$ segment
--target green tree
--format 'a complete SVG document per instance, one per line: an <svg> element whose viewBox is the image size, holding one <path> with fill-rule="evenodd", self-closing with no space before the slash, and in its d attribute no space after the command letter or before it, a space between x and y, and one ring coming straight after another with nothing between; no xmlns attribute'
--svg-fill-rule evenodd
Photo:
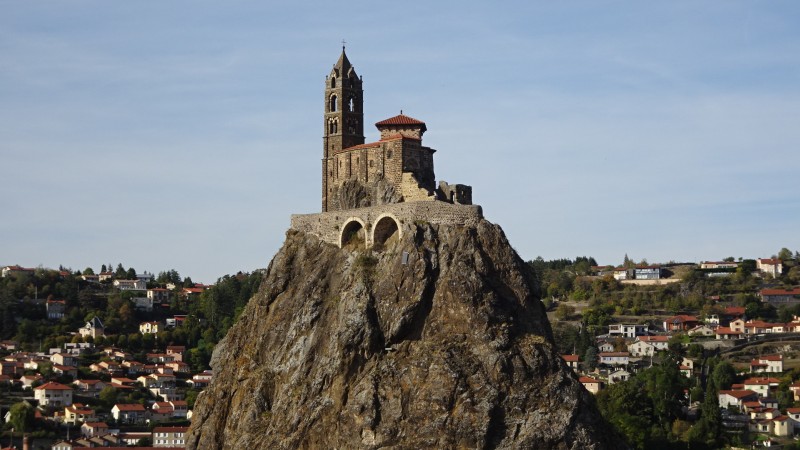
<svg viewBox="0 0 800 450"><path fill-rule="evenodd" d="M789 249L784 247L778 252L777 258L781 260L782 261L788 261L792 259L793 259L793 257L792 253Z"/></svg>
<svg viewBox="0 0 800 450"><path fill-rule="evenodd" d="M127 275L127 272L121 263L119 263L114 273L114 277L118 279L125 279Z"/></svg>
<svg viewBox="0 0 800 450"><path fill-rule="evenodd" d="M726 361L721 361L713 365L713 369L711 377L715 388L724 390L729 389L736 377L736 372L732 365Z"/></svg>
<svg viewBox="0 0 800 450"><path fill-rule="evenodd" d="M701 406L700 418L688 433L689 442L702 443L712 448L716 448L719 443L722 430L722 420L718 401L718 390L714 382L713 378L708 378L704 400Z"/></svg>
<svg viewBox="0 0 800 450"><path fill-rule="evenodd" d="M25 433L33 428L35 416L35 409L29 402L24 401L13 404L8 412L10 416L9 421L17 432Z"/></svg>
<svg viewBox="0 0 800 450"><path fill-rule="evenodd" d="M598 363L598 353L597 348L593 346L588 346L583 355L583 362L584 366L587 371L592 371L597 367Z"/></svg>
<svg viewBox="0 0 800 450"><path fill-rule="evenodd" d="M103 404L106 408L111 409L117 403L118 393L116 389L111 386L107 386L103 388L99 394L99 399Z"/></svg>
<svg viewBox="0 0 800 450"><path fill-rule="evenodd" d="M84 275L96 275L91 267L88 267L84 269L83 274Z"/></svg>

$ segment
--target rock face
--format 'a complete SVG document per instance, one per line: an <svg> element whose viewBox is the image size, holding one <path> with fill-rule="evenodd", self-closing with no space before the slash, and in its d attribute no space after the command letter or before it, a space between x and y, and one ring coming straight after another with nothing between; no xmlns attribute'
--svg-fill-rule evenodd
<svg viewBox="0 0 800 450"><path fill-rule="evenodd" d="M305 233L289 231L284 245L270 264L261 288L216 350L213 357L214 381L198 398L187 442L187 449L335 448L339 449L500 448L559 449L609 449L624 448L603 422L590 395L560 358L552 344L551 329L527 268L507 241L500 227L482 220L477 227L436 226L425 223L401 224L402 237L394 235L379 252L335 247Z"/></svg>

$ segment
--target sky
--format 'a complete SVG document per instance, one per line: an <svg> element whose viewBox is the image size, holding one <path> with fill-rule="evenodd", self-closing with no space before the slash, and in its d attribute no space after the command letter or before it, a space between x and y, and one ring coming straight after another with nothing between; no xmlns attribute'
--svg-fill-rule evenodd
<svg viewBox="0 0 800 450"><path fill-rule="evenodd" d="M0 265L91 268L116 264L154 273L173 269L197 282L212 283L222 275L266 267L283 242L291 214L319 212L325 77L339 56L344 39L348 57L364 80L366 124L404 113L427 123L424 145L435 148L436 179L470 185L488 220L500 224L522 259L592 256L601 264L620 264L625 256L650 263L769 257L784 247L800 251L800 4L795 1L572 1L414 1L396 2L240 1L0 1ZM367 143L378 139L378 131L365 126Z"/></svg>

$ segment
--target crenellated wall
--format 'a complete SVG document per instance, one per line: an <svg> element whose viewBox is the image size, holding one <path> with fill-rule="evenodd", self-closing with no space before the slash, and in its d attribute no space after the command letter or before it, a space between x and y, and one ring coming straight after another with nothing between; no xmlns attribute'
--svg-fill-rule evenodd
<svg viewBox="0 0 800 450"><path fill-rule="evenodd" d="M438 201L423 201L382 205L372 207L326 212L314 214L297 214L291 216L291 229L313 234L325 241L334 245L341 246L342 232L348 224L356 220L365 229L367 247L371 247L373 243L374 225L384 217L391 217L396 222L401 235L412 226L415 221L422 221L436 224L451 225L474 226L483 218L481 206L477 205L459 205Z"/></svg>

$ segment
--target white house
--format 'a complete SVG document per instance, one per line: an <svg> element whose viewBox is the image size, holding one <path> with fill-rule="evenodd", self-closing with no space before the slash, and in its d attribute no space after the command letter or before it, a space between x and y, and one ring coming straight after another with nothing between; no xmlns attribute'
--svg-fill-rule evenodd
<svg viewBox="0 0 800 450"><path fill-rule="evenodd" d="M73 389L65 385L55 382L49 382L38 387L34 388L34 398L38 401L40 406L52 406L59 407L72 405L72 399Z"/></svg>
<svg viewBox="0 0 800 450"><path fill-rule="evenodd" d="M776 355L768 355L760 356L752 360L750 364L751 373L755 372L768 373L781 373L784 371L783 364L783 355L778 354Z"/></svg>

